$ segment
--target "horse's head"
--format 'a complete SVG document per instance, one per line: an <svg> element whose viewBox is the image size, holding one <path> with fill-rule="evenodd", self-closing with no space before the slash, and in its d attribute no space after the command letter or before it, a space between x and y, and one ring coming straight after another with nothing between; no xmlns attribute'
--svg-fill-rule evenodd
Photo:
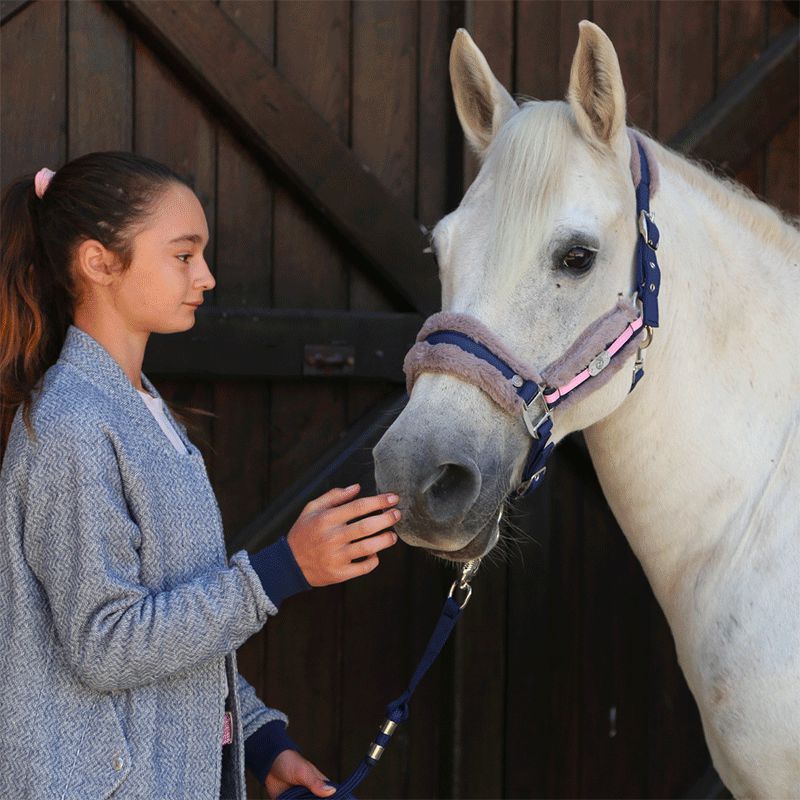
<svg viewBox="0 0 800 800"><path fill-rule="evenodd" d="M635 200L630 165L631 151L625 123L625 94L616 53L609 39L599 27L583 20L571 70L567 101L526 102L519 106L494 76L482 53L464 29L455 33L450 56L450 72L456 108L466 138L479 157L482 167L457 209L438 221L430 237L442 284L442 309L475 317L524 363L558 374L560 358L590 324L609 312L621 297L630 298L633 287L633 255L636 241ZM425 371L417 376L408 404L374 449L376 482L381 491L397 491L404 517L396 527L401 540L457 562L483 555L498 541L498 515L509 492L519 483L531 439L520 416L505 412L476 384L445 372ZM624 401L630 386L630 370L621 370L554 413L553 441L602 419Z"/></svg>

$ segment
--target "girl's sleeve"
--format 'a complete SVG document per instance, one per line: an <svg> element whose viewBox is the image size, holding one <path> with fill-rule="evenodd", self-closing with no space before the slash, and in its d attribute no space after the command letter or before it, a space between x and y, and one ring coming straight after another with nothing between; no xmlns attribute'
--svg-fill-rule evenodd
<svg viewBox="0 0 800 800"><path fill-rule="evenodd" d="M141 532L128 511L115 449L103 431L96 429L79 436L73 433L43 440L30 468L22 546L28 563L46 592L56 632L68 661L81 681L99 691L126 689L158 680L234 651L277 612L245 550L232 554L227 567L216 567L166 591L155 591L140 583Z"/></svg>
<svg viewBox="0 0 800 800"><path fill-rule="evenodd" d="M260 783L264 783L274 760L280 752L287 749L300 750L287 732L288 718L284 713L266 706L257 695L255 690L242 675L238 673L238 688L245 746L245 763L258 779Z"/></svg>

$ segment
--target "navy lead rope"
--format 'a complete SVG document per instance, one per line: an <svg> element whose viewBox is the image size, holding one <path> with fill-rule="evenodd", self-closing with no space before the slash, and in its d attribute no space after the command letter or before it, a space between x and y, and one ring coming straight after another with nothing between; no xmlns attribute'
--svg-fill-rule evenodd
<svg viewBox="0 0 800 800"><path fill-rule="evenodd" d="M384 720L365 758L347 779L337 786L336 792L328 797L337 800L357 800L352 793L369 774L377 763L397 726L409 717L409 702L418 684L435 660L446 642L471 594L471 588L467 582L476 570L477 566L472 567L471 572L469 565L476 563L469 561L460 581L456 581L451 588L450 593L443 606L440 616L421 659L405 691L387 706ZM310 800L317 797L304 786L293 786L281 793L276 800ZM468 593L460 605L452 596L457 584Z"/></svg>

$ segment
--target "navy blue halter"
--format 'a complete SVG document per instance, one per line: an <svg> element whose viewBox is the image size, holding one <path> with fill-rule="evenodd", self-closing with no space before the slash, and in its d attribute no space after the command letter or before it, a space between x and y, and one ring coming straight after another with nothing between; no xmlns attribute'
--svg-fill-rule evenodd
<svg viewBox="0 0 800 800"><path fill-rule="evenodd" d="M659 232L649 210L650 186L650 172L645 150L636 138L640 165L640 180L636 189L636 214L639 233L636 251L636 282L638 299L641 305L643 325L652 328L658 326L658 293L660 285L660 271L656 255L659 238ZM546 471L546 463L554 446L549 440L552 429L551 411L558 401L549 406L544 395L555 390L529 379L520 381L517 375L517 382L512 384L524 404L523 418L533 439L522 475L522 481L516 492L516 497L522 497L538 486ZM422 339L432 345L442 343L454 345L492 365L511 381L516 373L506 362L491 350L460 331L452 330L437 330ZM644 373L641 358L637 358L629 392L632 391Z"/></svg>

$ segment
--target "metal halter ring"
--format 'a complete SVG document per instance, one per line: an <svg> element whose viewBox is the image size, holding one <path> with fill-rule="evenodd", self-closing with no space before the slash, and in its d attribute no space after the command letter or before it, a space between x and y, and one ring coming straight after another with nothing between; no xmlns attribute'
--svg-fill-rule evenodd
<svg viewBox="0 0 800 800"><path fill-rule="evenodd" d="M464 609L468 602L471 596L472 592L472 588L468 583L464 586L459 586L459 581L460 580L456 579L451 586L448 597L453 597L456 588L466 589L467 593L463 601L459 603L460 609Z"/></svg>
<svg viewBox="0 0 800 800"><path fill-rule="evenodd" d="M645 328L646 338L641 344L640 342L638 349L643 350L649 347L652 342L653 338L653 328L649 325L645 325L644 328Z"/></svg>

